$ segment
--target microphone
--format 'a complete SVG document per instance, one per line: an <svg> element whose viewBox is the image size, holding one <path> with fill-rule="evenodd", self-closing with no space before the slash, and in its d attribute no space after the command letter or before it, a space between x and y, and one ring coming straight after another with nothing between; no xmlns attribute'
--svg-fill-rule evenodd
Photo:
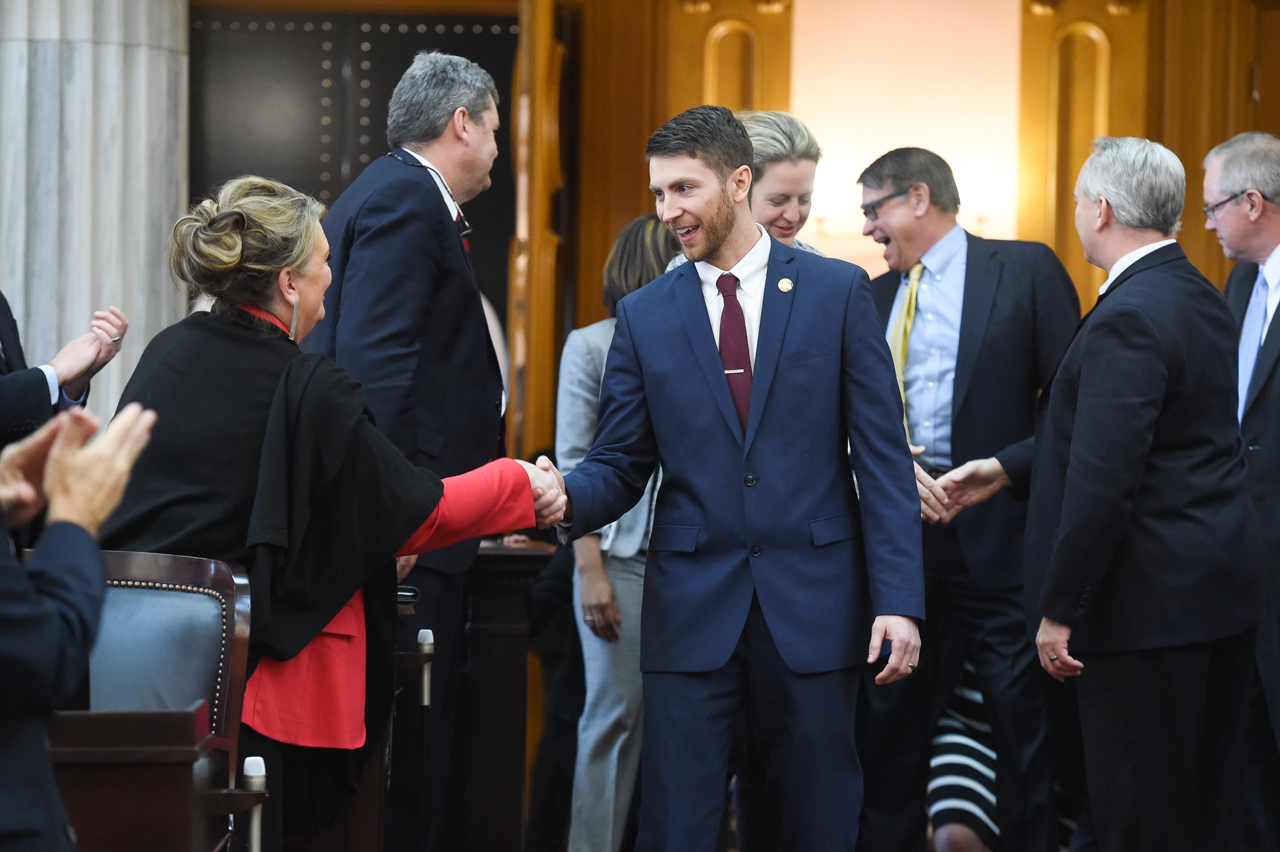
<svg viewBox="0 0 1280 852"><path fill-rule="evenodd" d="M431 703L431 661L424 663L422 674L422 698L421 703L423 707L429 707ZM418 634L417 641L419 653L434 654L434 638L432 629L421 629Z"/></svg>
<svg viewBox="0 0 1280 852"><path fill-rule="evenodd" d="M266 791L266 774L264 758L258 756L245 757L242 778L243 788L250 791ZM261 837L262 803L252 807L249 819L249 852L261 852Z"/></svg>

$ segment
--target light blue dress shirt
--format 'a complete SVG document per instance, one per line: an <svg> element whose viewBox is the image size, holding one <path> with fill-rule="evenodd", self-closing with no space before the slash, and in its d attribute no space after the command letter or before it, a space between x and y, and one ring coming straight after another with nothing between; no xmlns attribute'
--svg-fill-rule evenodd
<svg viewBox="0 0 1280 852"><path fill-rule="evenodd" d="M921 466L952 467L951 440L952 408L967 260L967 235L961 226L957 225L923 254L924 271L917 292L916 311L909 338L904 373L906 415L912 443L926 448L918 460ZM907 293L907 276L903 273L887 328L892 329Z"/></svg>

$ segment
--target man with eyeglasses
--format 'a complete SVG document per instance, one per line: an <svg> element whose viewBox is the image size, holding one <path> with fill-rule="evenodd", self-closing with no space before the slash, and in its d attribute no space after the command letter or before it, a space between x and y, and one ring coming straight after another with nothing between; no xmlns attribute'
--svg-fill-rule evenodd
<svg viewBox="0 0 1280 852"><path fill-rule="evenodd" d="M323 226L331 247L332 283L325 297L325 318L307 338L305 349L323 351L360 381L379 428L413 463L446 477L471 470L501 455L504 383L470 261L469 227L460 207L490 187L490 171L497 153L498 97L492 76L465 57L419 52L396 86L388 107L388 155L373 161L336 201ZM419 628L433 629L436 643L431 675L432 710L424 730L420 691L401 688L397 699L388 808L386 849L441 850L466 622L465 573L477 554L478 540L473 539L418 557L403 558L398 565L402 582L419 590L414 615L400 618L400 649L414 651Z"/></svg>
<svg viewBox="0 0 1280 852"><path fill-rule="evenodd" d="M870 283L895 362L905 405L907 438L918 448L916 471L923 521L927 619L922 629L922 659L915 677L861 693L859 754L866 774L866 795L858 848L867 852L923 852L926 840L926 794L934 726L968 659L975 670L995 738L997 774L994 786L1000 847L1008 850L1056 850L1045 715L1036 653L1027 628L1022 596L1022 549L1025 506L1002 494L958 516L961 506L945 496L948 472L976 458L1007 464L1030 456L1037 394L1056 366L1079 318L1078 295L1064 267L1048 247L1039 243L987 240L967 233L957 222L960 199L950 166L938 154L919 148L899 148L878 158L859 177L866 223L862 232L882 245L889 271Z"/></svg>
<svg viewBox="0 0 1280 852"><path fill-rule="evenodd" d="M1227 258L1239 262L1228 277L1226 296L1239 328L1237 413L1246 450L1252 498L1262 526L1267 558L1267 609L1257 629L1256 666L1252 677L1244 783L1247 814L1244 849L1280 851L1280 590L1280 414L1280 329L1271 323L1280 302L1280 208L1271 200L1280 198L1280 139L1263 132L1246 132L1213 148L1205 158L1204 197L1207 229L1215 232Z"/></svg>

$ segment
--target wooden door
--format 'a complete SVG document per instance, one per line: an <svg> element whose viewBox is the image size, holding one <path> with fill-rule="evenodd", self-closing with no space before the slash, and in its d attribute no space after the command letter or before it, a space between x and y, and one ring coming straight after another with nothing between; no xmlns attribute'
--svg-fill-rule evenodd
<svg viewBox="0 0 1280 852"><path fill-rule="evenodd" d="M1147 114L1148 18L1147 5L1091 0L1063 0L1059 2L1028 2L1024 10L1022 64L1019 216L1018 229L1020 238L1045 242L1053 247L1074 279L1083 310L1093 306L1106 273L1085 261L1074 224L1073 187L1081 166L1090 153L1090 142L1098 136L1144 135Z"/></svg>

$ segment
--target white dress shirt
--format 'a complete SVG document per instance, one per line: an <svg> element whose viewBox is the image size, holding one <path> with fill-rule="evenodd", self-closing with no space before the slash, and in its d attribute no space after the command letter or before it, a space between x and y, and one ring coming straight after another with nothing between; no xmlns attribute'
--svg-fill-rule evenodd
<svg viewBox="0 0 1280 852"><path fill-rule="evenodd" d="M1158 249L1177 242L1171 238L1146 245L1134 250L1119 259L1109 271L1108 277L1099 290L1100 296L1106 293L1114 280L1135 262Z"/></svg>
<svg viewBox="0 0 1280 852"><path fill-rule="evenodd" d="M1268 329L1280 303L1280 244L1271 253L1261 269L1267 285L1266 311L1263 324L1262 339L1265 340Z"/></svg>
<svg viewBox="0 0 1280 852"><path fill-rule="evenodd" d="M405 148L406 151L426 167L436 182L443 196L451 217L456 220L461 210L453 197L450 188L439 170L426 159L412 150Z"/></svg>
<svg viewBox="0 0 1280 852"><path fill-rule="evenodd" d="M705 261L696 262L695 268L700 280L713 335L718 349L721 317L724 306L724 300L717 287L717 279L727 271L736 276L739 282L737 296L743 312L751 362L753 369L757 342L772 239L768 236L763 227L755 223L761 235L756 243L731 270L722 270Z"/></svg>

